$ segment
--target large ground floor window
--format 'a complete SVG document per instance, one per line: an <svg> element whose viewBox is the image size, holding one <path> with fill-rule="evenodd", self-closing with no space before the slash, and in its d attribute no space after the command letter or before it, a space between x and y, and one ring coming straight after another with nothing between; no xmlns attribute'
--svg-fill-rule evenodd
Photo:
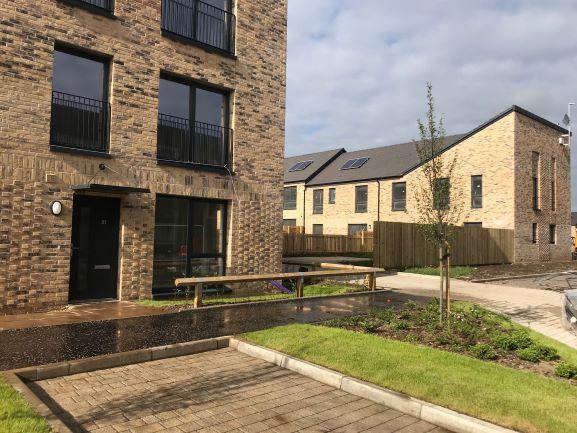
<svg viewBox="0 0 577 433"><path fill-rule="evenodd" d="M226 218L226 204L222 202L169 196L158 196L156 204L154 252L153 279L153 294L157 295L174 293L174 282L176 278L200 276L212 276L223 275L225 266Z"/></svg>

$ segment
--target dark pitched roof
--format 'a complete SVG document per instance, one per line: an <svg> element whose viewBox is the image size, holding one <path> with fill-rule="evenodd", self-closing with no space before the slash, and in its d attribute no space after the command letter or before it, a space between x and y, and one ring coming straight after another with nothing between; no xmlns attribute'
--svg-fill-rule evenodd
<svg viewBox="0 0 577 433"><path fill-rule="evenodd" d="M415 142L410 142L388 146L343 153L310 181L307 185L320 185L336 183L346 183L350 182L400 177L408 170L414 166L419 164L419 158L416 149ZM365 157L370 159L358 169L341 170L341 167L350 159ZM445 140L445 147L450 146L461 138L463 134L459 135L447 136Z"/></svg>
<svg viewBox="0 0 577 433"><path fill-rule="evenodd" d="M573 226L577 226L577 212L572 212L571 215L571 225Z"/></svg>
<svg viewBox="0 0 577 433"><path fill-rule="evenodd" d="M341 154L345 152L345 148L331 150L286 158L284 160L284 183L307 182L313 177L328 164ZM297 163L303 161L313 161L305 170L289 172L289 169Z"/></svg>
<svg viewBox="0 0 577 433"><path fill-rule="evenodd" d="M323 185L337 183L344 183L391 178L398 178L407 174L417 168L422 164L416 152L415 142L411 142L394 145L343 153L309 181L307 185ZM514 104L513 106L482 124L468 133L449 136L445 138L443 151L449 149L509 114L513 112L517 112L560 132L566 134L567 130ZM363 166L357 169L345 170L340 169L347 160L363 157L370 158Z"/></svg>

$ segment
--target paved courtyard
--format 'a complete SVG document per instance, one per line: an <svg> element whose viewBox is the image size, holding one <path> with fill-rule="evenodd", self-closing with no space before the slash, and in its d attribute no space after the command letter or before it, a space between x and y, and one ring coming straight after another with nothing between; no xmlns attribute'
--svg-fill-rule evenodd
<svg viewBox="0 0 577 433"><path fill-rule="evenodd" d="M127 432L263 432L361 432L448 433L446 430L383 406L349 394L287 370L227 348L215 351L57 378L34 383L31 388L53 407L64 411L61 416L73 431L106 433Z"/></svg>

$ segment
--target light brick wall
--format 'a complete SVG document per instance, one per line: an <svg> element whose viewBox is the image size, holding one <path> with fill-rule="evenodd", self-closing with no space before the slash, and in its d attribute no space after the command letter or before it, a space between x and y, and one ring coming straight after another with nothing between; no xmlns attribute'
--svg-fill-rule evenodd
<svg viewBox="0 0 577 433"><path fill-rule="evenodd" d="M447 151L444 155L449 162L456 156L458 161L454 174L454 184L451 195L451 202L460 206L461 212L458 224L469 222L480 222L487 228L515 229L515 253L517 262L560 260L570 260L570 184L569 149L558 144L560 132L517 112L512 112ZM306 232L312 232L312 224L323 224L325 234L346 234L348 224L367 223L371 229L374 220L401 222L421 222L417 202L418 185L424 180L422 170L417 169L402 178L337 185L308 186L306 190ZM532 209L531 151L538 151L541 155L541 184L542 210L537 212ZM403 211L392 211L392 186L393 182L407 182L407 209ZM369 184L369 213L356 215L354 204L355 185ZM483 206L479 209L471 208L471 178L475 175L483 175ZM551 211L551 157L557 160L557 211ZM324 214L312 215L312 204L313 190L319 188L324 190ZM549 224L557 225L557 245L549 245ZM536 245L531 242L532 222L538 222L540 242ZM328 190L331 186L337 189L336 204L328 205Z"/></svg>
<svg viewBox="0 0 577 433"><path fill-rule="evenodd" d="M570 180L570 153L569 148L559 144L560 133L525 116L515 113L515 133L516 137L515 158L515 245L516 261L529 262L555 260L553 261L571 260L571 228L570 221L571 217ZM540 152L540 183L541 211L533 211L532 165L532 151ZM552 157L556 158L557 174L556 180L557 188L556 211L551 209L551 182L552 178L551 161ZM555 224L557 228L557 243L553 245L549 244L549 224ZM533 244L532 239L532 223L538 223L538 244Z"/></svg>
<svg viewBox="0 0 577 433"><path fill-rule="evenodd" d="M0 3L2 41L0 55L0 69L3 90L0 94L0 187L2 202L0 233L0 306L39 307L64 304L68 298L72 196L70 185L88 182L98 171L98 164L104 162L113 170L102 173L95 179L103 183L151 188L152 194L122 196L121 208L120 294L122 298L147 298L151 292L155 197L157 193L228 200L229 206L227 273L273 272L281 270L282 171L284 142L286 42L286 0L237 0L235 8L237 19L236 60L162 37L160 30L161 0L116 0L114 20L53 0L42 1L20 0ZM228 175L187 169L163 167L156 164L156 141L159 77L161 70L231 91L231 126L234 130L234 183ZM110 88L111 118L110 152L112 160L50 152L49 147L53 55L55 41L111 57ZM48 204L57 198L66 206L62 215L56 218L49 213ZM46 174L54 174L53 182L46 182Z"/></svg>
<svg viewBox="0 0 577 433"><path fill-rule="evenodd" d="M336 197L335 204L328 204L329 192L329 186L307 187L305 203L306 220L305 229L306 233L312 233L312 228L313 224L323 224L323 230L324 234L348 234L348 224L367 224L368 230L372 232L372 226L378 215L378 183L374 181L370 182L362 182L351 184L330 185L336 189ZM368 195L367 212L363 213L359 213L355 212L355 186L368 186ZM313 191L317 189L323 189L323 214L313 214Z"/></svg>
<svg viewBox="0 0 577 433"><path fill-rule="evenodd" d="M292 210L283 210L283 219L292 219L296 220L296 226L302 227L304 224L304 206L305 190L305 186L304 181L303 183L293 184L286 184L285 187L296 187L296 209Z"/></svg>

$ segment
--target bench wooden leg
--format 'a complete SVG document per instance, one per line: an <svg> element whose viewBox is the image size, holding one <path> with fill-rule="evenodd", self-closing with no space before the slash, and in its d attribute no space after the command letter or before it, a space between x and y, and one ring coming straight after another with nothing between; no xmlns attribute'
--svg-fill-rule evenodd
<svg viewBox="0 0 577 433"><path fill-rule="evenodd" d="M296 296L300 298L302 298L304 294L304 277L300 276L302 277L298 277L296 283L297 283L296 288Z"/></svg>
<svg viewBox="0 0 577 433"><path fill-rule="evenodd" d="M193 304L194 308L197 308L202 306L202 298L203 284L198 282L195 286L195 295Z"/></svg>

